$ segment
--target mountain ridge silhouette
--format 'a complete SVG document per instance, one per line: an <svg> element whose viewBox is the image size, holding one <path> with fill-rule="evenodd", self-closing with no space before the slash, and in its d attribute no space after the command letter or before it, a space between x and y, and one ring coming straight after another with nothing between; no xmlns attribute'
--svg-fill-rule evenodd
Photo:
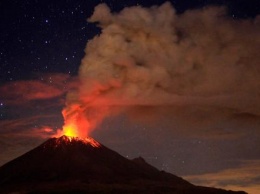
<svg viewBox="0 0 260 194"><path fill-rule="evenodd" d="M141 157L130 160L124 157L91 138L83 139L72 137L62 136L58 138L52 138L30 151L0 167L0 193L12 193L16 192L21 193L152 193L197 194L247 194L242 191L235 192L206 187L196 186L181 178L172 174L159 170L149 164Z"/></svg>

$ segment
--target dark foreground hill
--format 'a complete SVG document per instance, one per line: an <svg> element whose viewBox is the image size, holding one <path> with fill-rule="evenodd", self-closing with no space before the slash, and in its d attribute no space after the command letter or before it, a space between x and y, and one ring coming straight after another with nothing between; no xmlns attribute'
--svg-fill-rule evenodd
<svg viewBox="0 0 260 194"><path fill-rule="evenodd" d="M41 145L1 167L0 168L0 193L79 193L145 193L149 194L156 193L189 194L245 194L245 192L237 192L205 187L195 186L179 177L159 170L148 164L141 158L130 160L125 158L94 140L90 138L82 140L82 139L63 136L59 138L51 138Z"/></svg>

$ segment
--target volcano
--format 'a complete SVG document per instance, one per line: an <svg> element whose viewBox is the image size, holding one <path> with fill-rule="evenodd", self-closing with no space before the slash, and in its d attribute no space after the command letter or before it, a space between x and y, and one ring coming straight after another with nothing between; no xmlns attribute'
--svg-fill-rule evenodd
<svg viewBox="0 0 260 194"><path fill-rule="evenodd" d="M91 138L82 139L75 137L62 136L59 138L51 138L36 148L0 167L0 193L171 193L178 194L182 193L189 194L246 194L240 190L239 192L229 191L207 187L195 186L181 178L169 173L159 170L145 162L141 157L131 160L127 159Z"/></svg>

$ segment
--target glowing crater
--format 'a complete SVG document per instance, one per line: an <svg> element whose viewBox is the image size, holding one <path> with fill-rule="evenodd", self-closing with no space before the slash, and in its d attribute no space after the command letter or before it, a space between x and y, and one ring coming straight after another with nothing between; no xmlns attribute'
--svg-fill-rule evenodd
<svg viewBox="0 0 260 194"><path fill-rule="evenodd" d="M63 143L69 144L74 142L78 142L83 143L87 145L91 145L93 147L97 147L95 148L101 147L101 144L92 138L90 137L82 138L71 136L64 135L60 137L55 140L56 141L56 145L65 144Z"/></svg>

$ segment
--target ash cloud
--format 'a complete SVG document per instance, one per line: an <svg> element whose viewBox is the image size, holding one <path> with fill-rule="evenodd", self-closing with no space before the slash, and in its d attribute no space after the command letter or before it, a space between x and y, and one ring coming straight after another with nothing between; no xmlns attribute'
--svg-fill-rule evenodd
<svg viewBox="0 0 260 194"><path fill-rule="evenodd" d="M220 115L221 118L240 113L254 115L260 115L260 58L259 54L260 46L260 16L250 20L234 20L228 17L224 7L207 7L196 10L189 10L182 14L178 15L171 4L167 2L162 5L145 8L139 6L126 8L118 13L112 13L106 4L99 4L88 21L98 23L102 30L101 34L89 41L85 50L86 55L82 60L79 72L79 78L81 82L77 90L72 91L68 94L65 118L76 114L75 106L82 108L80 114L84 114L94 128L105 116L125 111L131 115L136 115L140 118L148 113L156 117L161 114L171 117L176 115L186 121L192 118L209 118L205 115ZM152 107L148 112L144 111L145 107Z"/></svg>

